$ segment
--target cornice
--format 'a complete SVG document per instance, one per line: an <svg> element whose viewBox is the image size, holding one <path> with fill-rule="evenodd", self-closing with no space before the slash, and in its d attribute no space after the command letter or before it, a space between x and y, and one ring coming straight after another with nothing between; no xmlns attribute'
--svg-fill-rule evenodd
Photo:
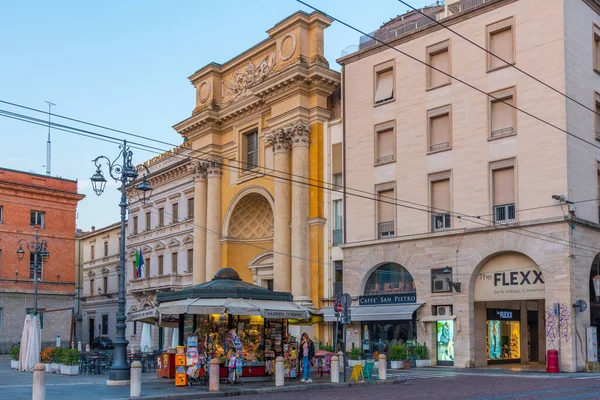
<svg viewBox="0 0 600 400"><path fill-rule="evenodd" d="M583 0L588 6L598 14L600 15L600 0Z"/></svg>

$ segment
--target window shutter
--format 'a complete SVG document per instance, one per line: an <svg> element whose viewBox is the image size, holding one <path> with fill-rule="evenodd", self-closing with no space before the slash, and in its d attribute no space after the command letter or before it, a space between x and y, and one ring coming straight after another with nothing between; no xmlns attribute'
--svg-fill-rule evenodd
<svg viewBox="0 0 600 400"><path fill-rule="evenodd" d="M379 192L379 199L383 201L378 201L378 222L387 222L394 221L395 209L395 205L393 204L394 198L394 190L388 190Z"/></svg>
<svg viewBox="0 0 600 400"><path fill-rule="evenodd" d="M430 64L434 67L449 74L449 52L447 49L443 51L432 55ZM436 87L450 82L450 77L439 72L431 67L430 84L431 87Z"/></svg>
<svg viewBox="0 0 600 400"><path fill-rule="evenodd" d="M447 178L446 180L432 182L432 205L434 209L433 212L436 213L445 213L450 210L450 182Z"/></svg>
<svg viewBox="0 0 600 400"><path fill-rule="evenodd" d="M449 145L450 141L450 118L448 114L440 116L431 118L431 147L441 144L446 143ZM442 145L441 148L445 148Z"/></svg>
<svg viewBox="0 0 600 400"><path fill-rule="evenodd" d="M394 155L394 129L388 129L383 131L378 132L378 159L382 159L382 158Z"/></svg>
<svg viewBox="0 0 600 400"><path fill-rule="evenodd" d="M493 190L494 206L514 203L514 168L504 168L506 169L494 170L493 173Z"/></svg>
<svg viewBox="0 0 600 400"><path fill-rule="evenodd" d="M392 69L376 73L376 78L375 103L384 101L393 97L393 69Z"/></svg>
<svg viewBox="0 0 600 400"><path fill-rule="evenodd" d="M499 134L510 133L507 131L503 131L504 129L509 128L514 128L513 123L513 108L509 106L513 104L513 100L512 96L508 98L502 99L505 103L501 101L494 101L492 104L492 137L496 131Z"/></svg>
<svg viewBox="0 0 600 400"><path fill-rule="evenodd" d="M343 168L342 163L343 158L342 157L342 145L343 144L339 143L338 144L334 144L332 147L332 174L335 175L341 173Z"/></svg>
<svg viewBox="0 0 600 400"><path fill-rule="evenodd" d="M491 34L491 49L492 53L504 60L510 63L514 62L513 41L512 30L513 29L510 28ZM491 62L492 68L494 68L506 65L502 60L490 55L492 63Z"/></svg>

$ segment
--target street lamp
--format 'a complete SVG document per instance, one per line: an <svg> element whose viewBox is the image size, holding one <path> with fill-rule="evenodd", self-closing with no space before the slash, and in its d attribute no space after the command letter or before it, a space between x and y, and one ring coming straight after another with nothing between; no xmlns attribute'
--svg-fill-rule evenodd
<svg viewBox="0 0 600 400"><path fill-rule="evenodd" d="M461 292L461 283L459 282L454 282L451 277L449 278L446 278L446 280L456 292ZM445 274L449 275L451 276L452 272L450 268L447 266L443 269L442 273Z"/></svg>
<svg viewBox="0 0 600 400"><path fill-rule="evenodd" d="M138 178L138 173L132 162L132 152L125 139L119 147L121 150L118 156L112 161L105 156L100 156L93 160L97 170L90 179L95 193L99 196L103 193L107 182L102 172L101 163L102 159L107 164L110 175L116 182L120 182L121 199L119 204L120 208L121 224L120 259L119 289L116 338L113 343L115 347L113 361L109 371L107 385L129 384L130 376L130 370L127 360L126 353L128 342L125 338L126 319L125 312L125 239L126 235L125 230L126 215L128 203L126 193L127 186ZM149 200L152 189L146 179L145 173L142 182L136 187L141 193L144 204ZM148 168L144 167L149 174Z"/></svg>
<svg viewBox="0 0 600 400"><path fill-rule="evenodd" d="M34 315L38 316L38 273L40 264L40 260L45 261L49 258L50 254L47 248L47 244L46 240L39 240L39 231L36 230L35 242L30 243L24 239L18 240L19 248L16 253L19 261L23 260L25 254L24 245L29 253L34 255L34 261L33 265L34 271Z"/></svg>

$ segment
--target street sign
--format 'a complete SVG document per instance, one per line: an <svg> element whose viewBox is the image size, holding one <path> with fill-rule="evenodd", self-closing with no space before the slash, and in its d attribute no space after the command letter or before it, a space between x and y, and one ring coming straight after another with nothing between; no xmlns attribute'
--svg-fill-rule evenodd
<svg viewBox="0 0 600 400"><path fill-rule="evenodd" d="M556 316L560 315L559 314L559 303L554 303L553 306L553 314Z"/></svg>
<svg viewBox="0 0 600 400"><path fill-rule="evenodd" d="M335 307L335 311L339 313L341 313L343 310L343 305L340 303L336 303Z"/></svg>
<svg viewBox="0 0 600 400"><path fill-rule="evenodd" d="M350 295L348 293L344 293L343 296L342 300L344 311L349 311L351 307L352 303L352 299Z"/></svg>
<svg viewBox="0 0 600 400"><path fill-rule="evenodd" d="M62 334L58 333L56 335L56 346L57 348L61 347L61 335Z"/></svg>

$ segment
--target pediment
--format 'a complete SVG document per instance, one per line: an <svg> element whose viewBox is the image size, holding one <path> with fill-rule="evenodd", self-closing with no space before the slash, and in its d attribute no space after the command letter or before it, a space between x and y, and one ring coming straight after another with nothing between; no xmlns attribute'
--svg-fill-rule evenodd
<svg viewBox="0 0 600 400"><path fill-rule="evenodd" d="M183 242L184 244L188 244L193 243L193 235L189 234L184 237Z"/></svg>
<svg viewBox="0 0 600 400"><path fill-rule="evenodd" d="M166 248L165 244L163 243L165 242L160 241L156 244L155 249L156 250L161 250Z"/></svg>
<svg viewBox="0 0 600 400"><path fill-rule="evenodd" d="M176 247L180 245L181 243L180 241L174 238L172 238L168 243L168 247Z"/></svg>

